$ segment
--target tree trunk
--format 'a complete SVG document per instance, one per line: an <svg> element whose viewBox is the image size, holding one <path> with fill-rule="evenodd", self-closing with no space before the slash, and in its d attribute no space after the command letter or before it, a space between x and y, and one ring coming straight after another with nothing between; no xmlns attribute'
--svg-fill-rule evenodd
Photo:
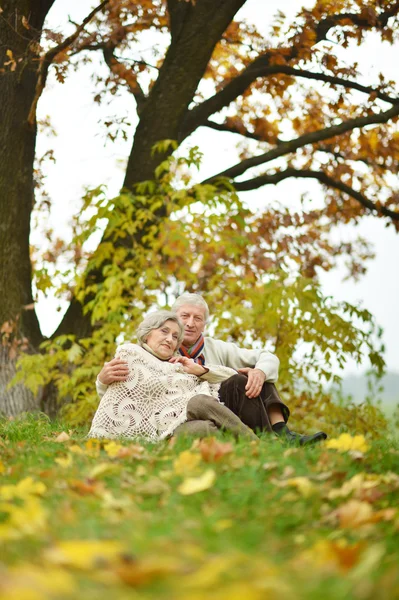
<svg viewBox="0 0 399 600"><path fill-rule="evenodd" d="M136 130L124 180L124 188L133 190L136 183L154 178L154 170L169 153L152 155L152 147L161 140L172 139L180 143L184 140L182 133L185 116L216 45L239 9L245 4L246 0L198 0L193 4L176 0L168 0L168 8L170 17L171 43L157 79L140 113L140 120ZM80 303L73 299L55 335L68 334L88 335L92 329L89 313L84 314ZM102 269L89 275L91 282L99 282L102 277ZM163 206L154 215L154 220L166 217ZM147 230L143 231L138 235L145 236ZM153 223L149 221L146 228L150 228ZM125 244L129 241L125 238L121 243ZM107 238L107 230L103 238Z"/></svg>
<svg viewBox="0 0 399 600"><path fill-rule="evenodd" d="M2 12L0 22L0 121L2 125L0 132L0 266L0 328L6 323L6 330L1 332L3 346L0 355L0 413L13 415L21 411L39 408L39 401L20 386L7 391L6 386L15 371L14 351L10 352L13 343L15 349L24 337L31 349L37 348L42 338L36 314L32 308L24 309L33 303L31 284L32 271L29 252L30 221L34 198L34 183L33 179L36 133L36 127L28 127L27 118L35 94L37 61L32 43L39 40L44 20L54 0L5 0L2 4Z"/></svg>

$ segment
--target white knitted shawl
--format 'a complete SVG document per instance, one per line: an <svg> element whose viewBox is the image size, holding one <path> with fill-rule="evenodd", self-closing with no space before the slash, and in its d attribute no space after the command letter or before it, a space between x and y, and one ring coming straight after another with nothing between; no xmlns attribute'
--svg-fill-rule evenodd
<svg viewBox="0 0 399 600"><path fill-rule="evenodd" d="M176 427L187 420L186 409L188 401L197 394L206 394L218 399L219 384L212 384L200 379L196 376L185 373L181 364L173 364L159 359L136 344L129 343L121 345L117 350L116 356L128 362L129 374L127 381L110 384L101 400L92 422L89 437L98 438L104 437L108 438L121 437L135 438L141 436L151 441L162 440L172 433Z"/></svg>

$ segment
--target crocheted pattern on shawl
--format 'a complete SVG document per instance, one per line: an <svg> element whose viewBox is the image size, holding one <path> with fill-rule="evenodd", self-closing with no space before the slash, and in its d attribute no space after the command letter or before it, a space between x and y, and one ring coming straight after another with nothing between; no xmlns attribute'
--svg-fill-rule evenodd
<svg viewBox="0 0 399 600"><path fill-rule="evenodd" d="M183 371L182 365L161 361L139 346L131 343L120 346L115 355L128 363L129 373L127 381L114 383L110 385L101 400L88 435L97 438L104 437L108 438L121 437L135 438L141 436L151 441L158 441L173 433L176 427L187 420L186 409L188 401L197 394L208 394L218 399L219 384L211 384Z"/></svg>

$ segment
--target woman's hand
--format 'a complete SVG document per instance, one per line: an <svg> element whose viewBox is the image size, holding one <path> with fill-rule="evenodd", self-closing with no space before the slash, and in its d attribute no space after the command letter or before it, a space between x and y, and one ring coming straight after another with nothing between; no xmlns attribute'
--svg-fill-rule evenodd
<svg viewBox="0 0 399 600"><path fill-rule="evenodd" d="M98 379L102 384L109 385L112 383L120 381L126 381L129 374L128 362L118 358L114 358L109 362L104 363L104 366L98 375Z"/></svg>
<svg viewBox="0 0 399 600"><path fill-rule="evenodd" d="M198 376L204 375L208 370L207 368L197 363L195 363L193 359L187 357L181 356L174 356L168 361L175 364L178 363L182 364L183 369L186 373L191 374Z"/></svg>

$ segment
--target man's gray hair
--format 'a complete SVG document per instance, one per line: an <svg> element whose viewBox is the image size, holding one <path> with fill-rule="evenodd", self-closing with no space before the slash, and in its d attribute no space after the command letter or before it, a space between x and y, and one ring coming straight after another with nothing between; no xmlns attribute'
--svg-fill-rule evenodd
<svg viewBox="0 0 399 600"><path fill-rule="evenodd" d="M209 308L206 302L201 295L193 293L186 292L179 296L174 303L171 308L172 312L177 312L178 309L185 305L191 305L200 307L204 309L205 315L205 322L208 322L209 318Z"/></svg>
<svg viewBox="0 0 399 600"><path fill-rule="evenodd" d="M137 328L136 334L140 345L146 342L147 338L151 331L160 328L168 321L173 321L179 326L178 341L178 347L179 347L184 337L184 326L175 313L167 310L161 310L148 314Z"/></svg>

